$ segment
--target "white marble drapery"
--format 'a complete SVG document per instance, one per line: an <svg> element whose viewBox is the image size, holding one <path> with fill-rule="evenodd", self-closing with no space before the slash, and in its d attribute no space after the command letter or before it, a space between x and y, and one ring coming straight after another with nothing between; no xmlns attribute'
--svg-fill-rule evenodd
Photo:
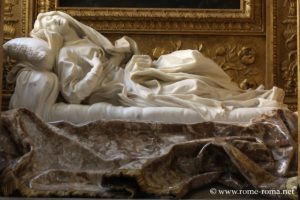
<svg viewBox="0 0 300 200"><path fill-rule="evenodd" d="M196 50L181 50L165 55L154 61L147 55L140 55L136 44L131 38L124 37L116 41L114 45L105 37L93 29L79 22L67 14L57 11L43 13L39 15L31 35L38 38L47 40L51 48L56 50L57 56L54 72L58 76L59 91L69 105L60 103L60 109L64 110L63 106L67 107L66 113L71 116L78 115L78 119L71 120L78 122L91 117L85 116L81 117L80 114L98 111L100 116L103 105L116 106L120 109L110 109L113 119L126 119L126 112L120 112L121 109L131 107L136 110L127 118L134 120L147 120L152 119L138 113L147 110L137 108L151 108L151 113L166 115L165 121L171 122L174 114L186 110L196 116L203 121L208 120L224 119L237 109L241 109L238 116L242 116L248 108L267 110L285 108L283 103L284 91L275 87L269 90L264 90L262 85L255 90L241 90L219 66ZM40 19L49 16L58 16L70 24L70 28L75 30L78 36L76 40L67 41L59 39L59 31L47 30ZM26 80L24 86L17 86L14 96L10 108L20 107L18 101L23 101L19 97L31 99L37 98L33 95L23 93L26 86ZM54 112L50 111L54 105L40 101L35 104L41 108L42 104L46 111L39 111L40 115L48 120L59 119L63 116L67 118L65 114L56 117ZM54 85L49 84L44 88L39 88L39 97L47 96L53 98L48 102L55 102L57 97L53 95L49 95L49 91L54 91L55 81L48 81ZM94 67L91 60L95 59L95 53L100 57L99 66ZM171 112L169 108L174 108L177 112ZM46 77L53 80L53 74ZM102 106L92 106L102 102ZM92 117L91 120L95 119L100 117ZM52 117L47 117L50 112ZM83 103L89 105L78 105ZM31 74L30 79L34 78Z"/></svg>

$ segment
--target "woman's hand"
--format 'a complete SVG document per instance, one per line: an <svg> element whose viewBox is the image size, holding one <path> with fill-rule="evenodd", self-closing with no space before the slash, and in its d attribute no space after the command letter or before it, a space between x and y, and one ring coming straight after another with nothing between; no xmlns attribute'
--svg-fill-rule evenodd
<svg viewBox="0 0 300 200"><path fill-rule="evenodd" d="M89 59L85 57L84 60L90 64L91 66L96 67L100 67L102 63L101 58L102 56L100 52L95 52L92 59Z"/></svg>

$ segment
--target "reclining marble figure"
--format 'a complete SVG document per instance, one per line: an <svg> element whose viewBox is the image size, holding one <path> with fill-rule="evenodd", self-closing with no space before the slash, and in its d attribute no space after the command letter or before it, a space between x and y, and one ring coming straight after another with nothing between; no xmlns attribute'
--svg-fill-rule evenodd
<svg viewBox="0 0 300 200"><path fill-rule="evenodd" d="M143 121L178 122L189 123L207 121L248 121L252 118L276 109L286 109L283 103L284 93L281 89L275 87L266 91L261 85L257 89L241 90L220 67L210 59L195 50L179 50L163 56L156 60L152 60L150 56L140 54L136 42L132 39L126 36L116 41L114 45L100 33L62 12L54 11L39 14L31 32L31 38L17 38L5 44L4 48L9 55L18 59L18 63L10 73L8 79L10 81L16 81L16 87L10 103L10 108L24 107L34 112L46 121L66 120L77 123L101 119L113 119ZM46 53L41 55L40 46L42 42Z"/></svg>

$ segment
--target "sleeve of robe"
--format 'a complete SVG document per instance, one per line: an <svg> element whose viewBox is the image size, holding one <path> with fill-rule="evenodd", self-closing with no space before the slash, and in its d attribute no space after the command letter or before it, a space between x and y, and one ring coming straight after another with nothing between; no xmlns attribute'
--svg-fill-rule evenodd
<svg viewBox="0 0 300 200"><path fill-rule="evenodd" d="M58 65L57 69L60 83L61 92L66 101L73 104L79 104L85 99L93 92L95 87L97 86L98 80L102 70L102 67L94 67L90 66L91 70L88 73L84 74L81 67L78 63L89 65L87 62L83 62L84 58L80 55L77 54L72 51L67 51L63 52L58 61ZM92 58L87 58L90 59Z"/></svg>
<svg viewBox="0 0 300 200"><path fill-rule="evenodd" d="M53 72L32 70L32 69L28 67L24 67L18 74L16 81L15 89L10 101L10 106L9 104L10 109L17 108L26 108L35 113L39 116L43 118L47 118L48 111L55 103L58 95L59 89L57 77Z"/></svg>

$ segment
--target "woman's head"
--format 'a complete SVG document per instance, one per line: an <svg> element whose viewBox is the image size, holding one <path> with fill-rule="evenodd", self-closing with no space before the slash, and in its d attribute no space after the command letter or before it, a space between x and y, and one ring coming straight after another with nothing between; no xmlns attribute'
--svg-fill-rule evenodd
<svg viewBox="0 0 300 200"><path fill-rule="evenodd" d="M46 39L45 35L45 32L50 32L54 33L59 34L62 36L68 36L66 35L73 33L71 32L76 32L78 35L77 31L78 31L74 26L74 24L71 19L73 19L68 15L62 12L56 11L50 11L52 12L41 13L38 15L36 21L35 21L33 30L31 32L31 36L36 37L43 38L41 39Z"/></svg>
<svg viewBox="0 0 300 200"><path fill-rule="evenodd" d="M59 34L64 41L70 41L70 39L75 37L67 37L73 35L71 34L75 34L80 38L86 38L95 44L101 47L109 53L114 54L124 53L124 48L115 47L109 40L96 30L80 22L71 16L63 12L57 11L51 11L49 12L39 14L34 24L34 28L31 32L31 36L37 38L43 39L48 41L49 45L55 45L57 50L57 46L55 41L53 42L50 40L59 38L58 36Z"/></svg>
<svg viewBox="0 0 300 200"><path fill-rule="evenodd" d="M66 19L59 15L44 15L40 17L40 21L39 25L40 25L42 29L46 29L50 31L57 32L61 34L66 34L70 28L68 21Z"/></svg>
<svg viewBox="0 0 300 200"><path fill-rule="evenodd" d="M54 52L58 52L61 47L63 46L63 42L69 41L72 37L72 39L77 39L78 37L78 33L81 33L80 28L76 28L76 24L73 22L76 21L72 17L65 13L58 11L50 11L52 12L41 13L38 15L36 20L34 24L34 27L30 34L32 37L42 39L48 42L49 46L53 51Z"/></svg>

